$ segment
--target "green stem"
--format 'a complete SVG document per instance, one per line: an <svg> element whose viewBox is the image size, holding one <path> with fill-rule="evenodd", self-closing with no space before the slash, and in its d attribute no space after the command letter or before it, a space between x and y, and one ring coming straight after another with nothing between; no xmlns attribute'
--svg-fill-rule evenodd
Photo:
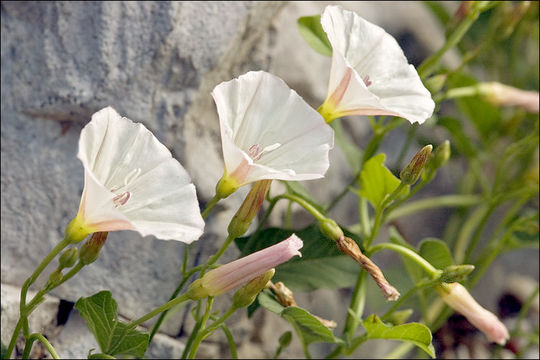
<svg viewBox="0 0 540 360"><path fill-rule="evenodd" d="M204 218L202 219L206 219L214 207L221 199L217 194L207 203L207 204L201 215Z"/></svg>
<svg viewBox="0 0 540 360"><path fill-rule="evenodd" d="M138 319L131 322L127 324L127 329L131 329L162 312L167 310L176 305L188 300L192 300L186 295L188 294L184 294L164 304L143 316Z"/></svg>
<svg viewBox="0 0 540 360"><path fill-rule="evenodd" d="M444 207L463 207L477 204L482 201L482 197L474 195L448 195L444 196L441 196L424 199L412 202L395 209L387 212L386 222L390 222L400 217L422 211L435 208Z"/></svg>
<svg viewBox="0 0 540 360"><path fill-rule="evenodd" d="M26 345L23 354L23 359L27 359L29 357L32 347L33 344L35 340L40 340L38 341L42 342L45 347L49 352L51 355L53 359L58 359L60 358L56 352L54 348L50 343L42 334L38 333L34 333L27 338Z"/></svg>
<svg viewBox="0 0 540 360"><path fill-rule="evenodd" d="M473 233L477 226L482 220L484 216L489 210L490 205L486 204L482 204L474 210L474 211L463 224L460 231L454 247L454 257L457 264L461 264L464 260L466 251L468 246L468 242Z"/></svg>
<svg viewBox="0 0 540 360"><path fill-rule="evenodd" d="M171 301L176 298L191 276L201 269L203 267L201 266L192 269L186 274L184 275L182 280L173 293L169 299ZM150 343L162 324L169 310L164 310L160 315L157 321L153 327L150 334L149 343Z"/></svg>
<svg viewBox="0 0 540 360"><path fill-rule="evenodd" d="M516 334L518 333L521 326L522 321L523 321L527 314L529 309L539 292L539 288L537 285L536 288L525 301L521 309L515 324L512 331L510 333L511 336Z"/></svg>
<svg viewBox="0 0 540 360"><path fill-rule="evenodd" d="M344 328L344 334L346 338L347 343L350 343L355 333L362 316L365 306L367 287L367 283L366 279L367 271L361 270L358 275L357 282L356 282L354 291L352 296L350 309L346 319L346 322Z"/></svg>
<svg viewBox="0 0 540 360"><path fill-rule="evenodd" d="M234 239L234 237L229 234L226 239L224 243L215 255L211 256L208 261L205 267L201 272L201 277L203 276L207 268L211 265L217 262L217 261L223 254L227 249L230 244Z"/></svg>
<svg viewBox="0 0 540 360"><path fill-rule="evenodd" d="M389 249L398 252L412 260L425 270L432 278L437 278L442 274L442 270L437 269L434 267L427 261L415 252L406 247L397 244L389 243L382 243L372 247L369 251L370 256L375 253L383 249Z"/></svg>
<svg viewBox="0 0 540 360"><path fill-rule="evenodd" d="M284 198L288 199L297 203L303 207L309 212L319 221L323 221L327 219L321 212L303 198L294 194L287 193L276 196L274 199L279 198Z"/></svg>
<svg viewBox="0 0 540 360"><path fill-rule="evenodd" d="M368 249L372 242L378 234L382 222L384 211L397 196L406 186L400 182L399 186L387 197L383 200L381 204L377 209L376 215L373 227L369 237L366 240L364 245Z"/></svg>
<svg viewBox="0 0 540 360"><path fill-rule="evenodd" d="M352 340L351 346L350 347L345 353L346 355L350 355L351 354L362 344L369 339L367 333L364 334Z"/></svg>
<svg viewBox="0 0 540 360"><path fill-rule="evenodd" d="M214 297L208 297L207 299L206 310L201 321L201 324L199 328L199 332L196 336L188 356L188 359L194 359L197 352L199 346L202 341L206 323L209 317L213 302Z"/></svg>
<svg viewBox="0 0 540 360"><path fill-rule="evenodd" d="M401 296L400 297L385 314L381 316L381 320L386 321L395 310L411 296L417 291L424 288L437 284L440 282L437 278L433 280L426 281L424 282L420 282L418 283L414 286L405 294Z"/></svg>
<svg viewBox="0 0 540 360"><path fill-rule="evenodd" d="M23 325L23 319L21 316L18 321L15 328L11 339L5 354L5 359L10 359L16 344L16 341L21 330Z"/></svg>
<svg viewBox="0 0 540 360"><path fill-rule="evenodd" d="M221 324L220 328L221 328L225 335L227 339L231 353L231 358L234 359L238 359L238 357L236 345L233 337L232 334L228 328L225 324Z"/></svg>
<svg viewBox="0 0 540 360"><path fill-rule="evenodd" d="M474 22L475 22L484 6L479 5L472 9L462 21L440 49L424 61L418 68L418 73L423 80L434 72L443 55L449 50L458 44Z"/></svg>
<svg viewBox="0 0 540 360"><path fill-rule="evenodd" d="M472 236L472 238L466 250L464 260L462 260L466 263L468 262L471 256L473 251L476 246L485 227L489 218L495 209L497 204L492 203L488 208L486 212L482 217L477 226Z"/></svg>

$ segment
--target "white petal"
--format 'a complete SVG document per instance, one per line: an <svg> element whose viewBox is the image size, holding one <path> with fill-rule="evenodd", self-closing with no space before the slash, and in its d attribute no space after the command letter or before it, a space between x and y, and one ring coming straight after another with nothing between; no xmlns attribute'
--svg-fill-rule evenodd
<svg viewBox="0 0 540 360"><path fill-rule="evenodd" d="M414 67L409 64L402 50L396 40L381 28L365 20L353 12L345 10L338 6L327 6L321 18L321 23L333 47L333 56L328 95L330 96L339 85L347 67L354 69L354 74L339 106L339 110L346 111L361 110L350 113L367 114L366 109L377 109L382 111L373 115L394 113L413 122L423 123L434 111L434 103L429 92L424 86Z"/></svg>
<svg viewBox="0 0 540 360"><path fill-rule="evenodd" d="M313 179L322 177L328 168L328 152L333 146L333 131L319 114L306 103L296 92L292 90L279 78L266 72L250 72L230 81L221 83L212 92L219 114L225 165L227 172L232 173L242 164L249 167L249 171L242 184L264 179L301 180ZM250 149L255 146L262 150L266 149L259 158L250 158Z"/></svg>
<svg viewBox="0 0 540 360"><path fill-rule="evenodd" d="M96 113L81 132L78 156L85 168L85 183L80 210L88 224L98 226L99 231L108 231L126 229L136 230L143 235L153 235L162 239L178 240L188 243L198 238L202 233L204 225L200 212L194 186L184 168L173 158L169 150L155 138L151 132L142 124L137 124L126 118L122 117L113 109L109 107ZM114 197L123 196L124 201L115 203ZM119 229L119 224L125 225Z"/></svg>

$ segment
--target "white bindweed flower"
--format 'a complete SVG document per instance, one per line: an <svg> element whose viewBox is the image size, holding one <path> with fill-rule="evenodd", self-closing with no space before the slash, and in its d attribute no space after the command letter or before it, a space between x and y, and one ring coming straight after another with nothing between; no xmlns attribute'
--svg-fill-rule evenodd
<svg viewBox="0 0 540 360"><path fill-rule="evenodd" d="M353 12L345 10L338 6L327 6L321 17L321 23L333 48L332 61L327 97L319 111L325 118L328 123L336 118L349 115L388 115L402 117L413 123L422 123L432 115L435 106L430 93L424 86L413 65L409 64L397 41L383 29L365 20Z"/></svg>
<svg viewBox="0 0 540 360"><path fill-rule="evenodd" d="M295 92L288 87L283 80L269 73L259 71L246 73L238 78L219 84L212 92L218 110L225 167L224 175L218 185L218 195L225 198L242 185L264 179L301 180L322 178L329 166L328 153L333 146L333 130L325 123L324 119Z"/></svg>
<svg viewBox="0 0 540 360"><path fill-rule="evenodd" d="M123 230L135 230L144 236L153 235L160 239L181 241L188 244L199 238L203 231L204 223L200 213L195 188L184 168L144 125L135 123L128 119L119 115L113 108L107 107L94 114L91 121L83 128L80 135L78 157L83 164L85 172L85 184L77 216L70 224L66 232L72 237L74 242L80 241L90 233Z"/></svg>

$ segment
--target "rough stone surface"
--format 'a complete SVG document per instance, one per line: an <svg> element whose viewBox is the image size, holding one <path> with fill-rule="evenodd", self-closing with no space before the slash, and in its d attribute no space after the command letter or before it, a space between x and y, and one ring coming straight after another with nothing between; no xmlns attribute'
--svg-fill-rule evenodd
<svg viewBox="0 0 540 360"><path fill-rule="evenodd" d="M66 225L76 212L83 185L83 169L76 156L79 132L92 113L110 104L122 114L149 127L161 141L165 143L193 177L201 204L213 196L214 186L222 171L217 116L201 117L201 104L209 108L206 112L215 112L214 106L209 102L211 89L221 81L233 78L232 69L247 66L253 44L283 4L248 2L119 2L115 3L95 2L78 3L58 2L38 3L2 2L2 74L1 78L2 186L1 210L2 220L2 283L21 284L35 266L62 237ZM143 238L134 232L111 233L98 261L83 270L75 279L54 290L54 294L70 301L109 288L118 302L120 313L128 318L139 315L165 302L178 282L184 247L182 243ZM222 238L226 222L195 244L195 254L205 247L213 252L213 242ZM240 198L239 194L222 208L235 210ZM46 279L45 275L35 283L40 287Z"/></svg>

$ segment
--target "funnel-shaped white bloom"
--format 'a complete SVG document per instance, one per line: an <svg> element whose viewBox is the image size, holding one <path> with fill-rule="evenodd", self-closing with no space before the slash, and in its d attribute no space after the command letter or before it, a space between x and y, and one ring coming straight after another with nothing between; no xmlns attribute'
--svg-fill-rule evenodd
<svg viewBox="0 0 540 360"><path fill-rule="evenodd" d="M327 6L321 17L321 23L333 48L332 63L327 97L320 111L328 122L338 117L349 115L389 115L402 117L413 123L422 123L433 114L434 103L429 92L422 83L413 65L409 65L404 53L395 39L381 28L365 20L353 12L345 10L338 6Z"/></svg>
<svg viewBox="0 0 540 360"><path fill-rule="evenodd" d="M107 107L94 114L91 121L83 128L80 136L78 157L84 165L85 173L85 184L81 199L79 212L71 227L83 233L122 230L136 230L144 236L153 235L161 239L176 240L189 243L199 238L203 231L204 222L201 216L194 186L184 168L172 156L169 150L144 126L119 115L113 108Z"/></svg>
<svg viewBox="0 0 540 360"><path fill-rule="evenodd" d="M222 83L215 87L212 94L216 103L220 121L222 144L225 166L225 177L232 185L233 191L240 186L263 179L302 180L322 178L329 166L328 153L333 146L333 131L325 122L323 118L279 78L263 71L246 73L238 78Z"/></svg>

